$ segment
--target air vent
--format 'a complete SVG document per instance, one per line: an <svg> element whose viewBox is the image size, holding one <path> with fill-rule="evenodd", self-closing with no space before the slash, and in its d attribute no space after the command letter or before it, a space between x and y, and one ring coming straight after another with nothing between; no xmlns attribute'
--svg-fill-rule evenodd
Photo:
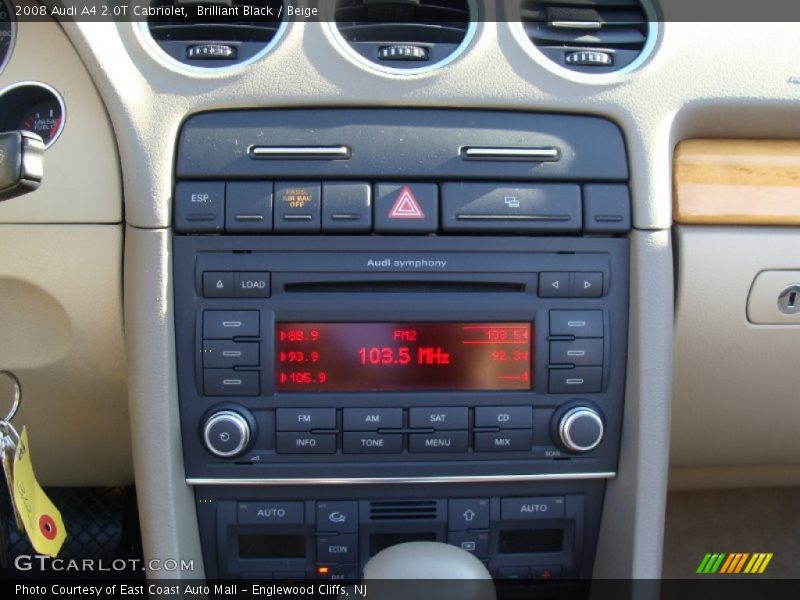
<svg viewBox="0 0 800 600"><path fill-rule="evenodd" d="M146 26L150 36L163 52L179 63L201 69L217 69L249 63L264 55L276 43L283 26L280 19L282 0L154 0L151 4L151 10L155 15L148 17Z"/></svg>
<svg viewBox="0 0 800 600"><path fill-rule="evenodd" d="M10 4L4 0L0 0L0 72L2 72L10 57L13 47L15 29L14 24L13 15Z"/></svg>
<svg viewBox="0 0 800 600"><path fill-rule="evenodd" d="M644 8L637 0L525 0L522 5L521 18L526 35L543 55L561 67L575 72L595 74L613 72L632 67L637 61L641 62L651 31L651 26Z"/></svg>
<svg viewBox="0 0 800 600"><path fill-rule="evenodd" d="M428 501L419 500L421 501L370 501L370 521L417 520L436 520L438 513L438 501Z"/></svg>
<svg viewBox="0 0 800 600"><path fill-rule="evenodd" d="M470 6L468 0L337 0L335 11L335 28L347 48L352 49L358 58L367 61L383 72L410 73L427 71L452 61L468 44L474 31L474 25L470 19Z"/></svg>

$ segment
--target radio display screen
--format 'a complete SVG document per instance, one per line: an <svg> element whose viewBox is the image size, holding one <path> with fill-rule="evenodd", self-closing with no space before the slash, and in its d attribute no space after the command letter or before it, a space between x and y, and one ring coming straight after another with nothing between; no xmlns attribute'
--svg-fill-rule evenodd
<svg viewBox="0 0 800 600"><path fill-rule="evenodd" d="M276 323L276 387L278 391L320 391L343 392L372 391L508 391L533 389L532 350L533 324L525 322L467 322L417 323Z"/></svg>

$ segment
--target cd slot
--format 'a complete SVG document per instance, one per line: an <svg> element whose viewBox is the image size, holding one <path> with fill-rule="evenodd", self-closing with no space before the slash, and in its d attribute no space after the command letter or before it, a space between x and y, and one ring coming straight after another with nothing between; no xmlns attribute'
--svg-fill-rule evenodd
<svg viewBox="0 0 800 600"><path fill-rule="evenodd" d="M342 294L347 293L380 294L432 293L451 294L474 293L537 293L537 278L535 273L480 273L458 274L428 273L371 273L367 275L356 273L331 272L325 273L287 273L273 272L273 294L310 294L323 293Z"/></svg>
<svg viewBox="0 0 800 600"><path fill-rule="evenodd" d="M459 293L463 292L480 293L495 293L526 292L526 287L524 283L520 283L448 281L420 281L399 280L395 281L360 281L338 282L308 282L288 283L284 285L284 293L438 293Z"/></svg>

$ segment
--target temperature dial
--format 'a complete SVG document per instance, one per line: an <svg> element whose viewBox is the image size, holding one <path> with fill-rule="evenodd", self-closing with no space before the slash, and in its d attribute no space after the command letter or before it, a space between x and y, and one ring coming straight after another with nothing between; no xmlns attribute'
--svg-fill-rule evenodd
<svg viewBox="0 0 800 600"><path fill-rule="evenodd" d="M251 439L251 427L247 419L238 412L231 410L221 410L208 418L203 429L203 438L208 451L218 457L223 458L232 458L240 455L248 446Z"/></svg>
<svg viewBox="0 0 800 600"><path fill-rule="evenodd" d="M603 420L596 410L586 406L579 406L569 410L559 419L557 428L559 440L565 449L574 453L583 453L591 451L601 443L604 433Z"/></svg>

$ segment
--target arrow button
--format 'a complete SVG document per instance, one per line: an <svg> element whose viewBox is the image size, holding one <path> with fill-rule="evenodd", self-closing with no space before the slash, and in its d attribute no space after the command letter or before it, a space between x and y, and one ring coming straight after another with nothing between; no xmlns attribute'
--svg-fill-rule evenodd
<svg viewBox="0 0 800 600"><path fill-rule="evenodd" d="M574 297L601 297L603 294L603 272L579 272L574 274Z"/></svg>
<svg viewBox="0 0 800 600"><path fill-rule="evenodd" d="M570 296L570 274L565 272L543 272L539 274L539 297L566 297Z"/></svg>
<svg viewBox="0 0 800 600"><path fill-rule="evenodd" d="M454 499L449 501L449 531L463 531L479 529L487 529L489 526L489 500L486 498L479 498L475 499Z"/></svg>

